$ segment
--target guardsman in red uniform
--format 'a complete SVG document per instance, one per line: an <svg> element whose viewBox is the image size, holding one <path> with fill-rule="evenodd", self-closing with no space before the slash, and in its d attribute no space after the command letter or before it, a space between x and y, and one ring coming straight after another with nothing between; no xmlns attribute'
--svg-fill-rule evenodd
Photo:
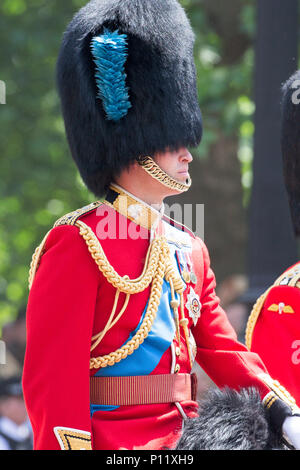
<svg viewBox="0 0 300 470"><path fill-rule="evenodd" d="M292 393L298 403L300 402L300 274L300 261L280 275L274 283L257 301L252 311L248 321L246 333L246 344L251 350L260 354L270 373L277 377L280 382ZM282 112L282 133L281 140L285 181L288 194L293 224L296 236L300 236L300 113L299 102L300 72L298 71L290 77L283 87Z"/></svg>
<svg viewBox="0 0 300 470"><path fill-rule="evenodd" d="M34 253L29 276L30 291L27 315L28 333L23 382L25 398L34 433L35 449L174 449L182 431L185 418L196 415L195 381L191 371L194 359L203 367L218 386L238 389L252 386L257 389L278 431L289 416L298 422L296 405L291 396L282 393L256 354L248 351L237 339L215 294L215 279L204 242L187 229L164 215L163 198L188 190L191 183L188 168L192 158L186 147L198 146L202 135L201 115L198 105L193 50L194 36L183 9L176 0L93 0L78 12L65 33L58 63L58 82L67 134L72 154L85 184L100 200L60 218L45 237Z"/></svg>

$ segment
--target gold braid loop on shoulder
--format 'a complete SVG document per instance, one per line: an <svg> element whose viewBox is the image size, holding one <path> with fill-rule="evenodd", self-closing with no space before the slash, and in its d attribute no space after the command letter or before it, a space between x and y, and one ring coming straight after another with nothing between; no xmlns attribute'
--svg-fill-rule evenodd
<svg viewBox="0 0 300 470"><path fill-rule="evenodd" d="M53 228L63 225L75 225L78 218L98 208L102 203L101 201L97 201L92 203L81 208L66 214L58 219L54 224ZM41 259L45 250L45 246L48 236L52 229L47 232L47 233L40 244L37 247L33 253L29 271L28 283L29 285L29 290L31 289L35 276L40 264Z"/></svg>
<svg viewBox="0 0 300 470"><path fill-rule="evenodd" d="M80 233L86 243L89 251L92 257L95 261L100 270L111 285L112 284L118 290L127 294L134 294L144 291L150 284L158 267L160 253L163 242L162 237L156 238L150 246L146 261L142 275L136 279L129 279L128 276L120 276L115 270L109 262L98 239L90 227L81 221L77 221L75 225L79 227Z"/></svg>

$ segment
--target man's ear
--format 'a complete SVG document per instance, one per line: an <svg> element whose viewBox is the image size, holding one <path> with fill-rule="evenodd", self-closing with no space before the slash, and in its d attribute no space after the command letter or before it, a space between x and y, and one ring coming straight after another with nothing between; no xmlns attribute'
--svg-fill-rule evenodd
<svg viewBox="0 0 300 470"><path fill-rule="evenodd" d="M141 168L139 162L136 160L128 166L125 171L126 171L128 175L129 174L133 172L135 175L138 170L139 172Z"/></svg>

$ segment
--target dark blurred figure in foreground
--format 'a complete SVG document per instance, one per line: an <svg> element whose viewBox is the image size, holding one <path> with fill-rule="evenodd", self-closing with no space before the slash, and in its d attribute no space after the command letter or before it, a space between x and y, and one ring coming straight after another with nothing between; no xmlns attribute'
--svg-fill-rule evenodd
<svg viewBox="0 0 300 470"><path fill-rule="evenodd" d="M23 398L21 382L21 376L17 376L13 377L0 379L0 450L32 450L32 430L28 418Z"/></svg>
<svg viewBox="0 0 300 470"><path fill-rule="evenodd" d="M226 388L222 390L218 389L211 389L200 402L200 407L199 414L197 418L187 420L180 440L177 445L176 450L288 450L287 443L283 440L281 435L273 425L271 416L263 405L260 398L258 391L253 388L243 389L239 392Z"/></svg>

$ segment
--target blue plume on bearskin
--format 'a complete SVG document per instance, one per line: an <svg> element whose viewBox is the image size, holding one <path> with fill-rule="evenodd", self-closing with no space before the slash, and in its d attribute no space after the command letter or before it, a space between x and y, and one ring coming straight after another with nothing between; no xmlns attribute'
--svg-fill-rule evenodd
<svg viewBox="0 0 300 470"><path fill-rule="evenodd" d="M127 58L127 34L120 34L117 30L113 32L105 29L103 34L94 38L91 43L91 47L94 60L96 67L95 76L98 89L98 97L102 100L106 115L109 120L117 121L126 115L131 105L129 100L128 89L126 86L126 75L124 66Z"/></svg>
<svg viewBox="0 0 300 470"><path fill-rule="evenodd" d="M200 403L200 409L198 417L186 421L183 433L176 447L177 450L261 450L284 449L285 447L281 441L281 437L275 433L269 423L268 417L258 391L250 388L251 389L243 389L239 392L231 389L226 389L222 390L216 389L211 390L207 395Z"/></svg>

